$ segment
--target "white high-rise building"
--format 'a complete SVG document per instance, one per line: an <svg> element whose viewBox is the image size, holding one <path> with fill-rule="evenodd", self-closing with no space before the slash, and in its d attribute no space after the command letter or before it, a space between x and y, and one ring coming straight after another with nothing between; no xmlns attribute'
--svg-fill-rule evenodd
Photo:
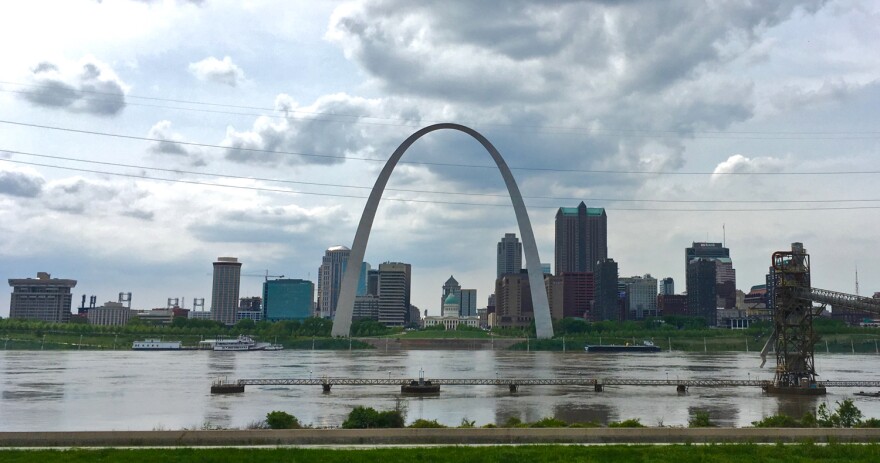
<svg viewBox="0 0 880 463"><path fill-rule="evenodd" d="M522 268L522 245L514 233L506 233L497 245L497 273L496 278L500 278L502 275L515 273L519 273Z"/></svg>
<svg viewBox="0 0 880 463"><path fill-rule="evenodd" d="M657 315L657 304L658 286L656 278L654 278L649 274L642 276L636 276L625 278L620 278L618 282L626 285L627 309L631 317L638 319L655 316Z"/></svg>
<svg viewBox="0 0 880 463"><path fill-rule="evenodd" d="M218 257L217 261L213 263L213 280L211 306L212 319L227 325L234 325L237 321L237 314L239 303L240 279L241 264L236 257Z"/></svg>
<svg viewBox="0 0 880 463"><path fill-rule="evenodd" d="M334 317L341 284L347 265L351 251L348 247L339 245L328 248L325 253L322 259L322 263L318 271L318 286L317 290L318 296L318 316L325 318L332 318Z"/></svg>
<svg viewBox="0 0 880 463"><path fill-rule="evenodd" d="M379 265L378 293L379 301L379 311L378 316L379 322L388 326L402 326L407 323L409 316L411 275L411 264L395 262L387 262Z"/></svg>

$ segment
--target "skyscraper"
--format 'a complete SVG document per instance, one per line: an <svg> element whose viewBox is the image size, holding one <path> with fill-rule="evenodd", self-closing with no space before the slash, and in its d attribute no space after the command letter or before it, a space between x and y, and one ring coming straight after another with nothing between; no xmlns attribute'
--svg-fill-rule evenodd
<svg viewBox="0 0 880 463"><path fill-rule="evenodd" d="M618 264L612 259L606 259L598 261L595 276L595 297L593 305L592 314L593 319L597 321L620 321L619 295L618 288Z"/></svg>
<svg viewBox="0 0 880 463"><path fill-rule="evenodd" d="M364 296L368 294L369 277L369 273L371 270L371 265L367 262L362 262L361 269L358 281L358 284L356 292L356 296Z"/></svg>
<svg viewBox="0 0 880 463"><path fill-rule="evenodd" d="M411 264L395 262L387 262L379 265L378 291L379 295L379 322L388 326L403 326L409 321L410 302Z"/></svg>
<svg viewBox="0 0 880 463"><path fill-rule="evenodd" d="M674 281L672 277L667 277L662 279L660 283L659 294L662 295L675 295L674 285Z"/></svg>
<svg viewBox="0 0 880 463"><path fill-rule="evenodd" d="M213 263L213 278L211 308L212 319L226 325L234 325L237 320L237 313L239 304L240 274L242 264L234 257L218 257L217 261Z"/></svg>
<svg viewBox="0 0 880 463"><path fill-rule="evenodd" d="M263 282L263 319L270 321L306 319L313 316L315 284L310 281L298 279L276 279Z"/></svg>
<svg viewBox="0 0 880 463"><path fill-rule="evenodd" d="M53 279L47 272L38 272L36 279L29 278L23 279L9 279L7 283L14 288L11 296L9 318L38 320L57 323L66 323L70 320L72 301L71 289L76 286L77 281L69 279Z"/></svg>
<svg viewBox="0 0 880 463"><path fill-rule="evenodd" d="M471 317L477 315L477 289L462 289L459 294L460 298L460 306L459 315L463 317Z"/></svg>
<svg viewBox="0 0 880 463"><path fill-rule="evenodd" d="M607 239L607 216L604 208L589 208L582 202L576 207L560 207L556 215L555 226L555 271L557 275L567 272L595 272L596 262L608 258Z"/></svg>
<svg viewBox="0 0 880 463"><path fill-rule="evenodd" d="M687 292L687 307L690 316L703 316L708 326L714 326L717 322L717 303L716 262L710 258L699 257L691 260L687 266L686 278Z"/></svg>
<svg viewBox="0 0 880 463"><path fill-rule="evenodd" d="M686 266L691 262L697 259L704 259L714 262L716 268L715 272L716 296L722 300L713 304L727 308L731 308L735 307L736 301L736 273L731 261L729 249L724 247L721 243L693 242L692 247L686 249ZM690 285L687 290L690 292Z"/></svg>
<svg viewBox="0 0 880 463"><path fill-rule="evenodd" d="M497 273L496 278L500 278L503 274L519 273L522 268L522 245L514 233L506 233L497 245Z"/></svg>
<svg viewBox="0 0 880 463"><path fill-rule="evenodd" d="M348 261L351 252L349 248L345 246L338 245L327 249L322 259L322 263L318 271L318 315L323 318L333 318L335 312L342 280Z"/></svg>

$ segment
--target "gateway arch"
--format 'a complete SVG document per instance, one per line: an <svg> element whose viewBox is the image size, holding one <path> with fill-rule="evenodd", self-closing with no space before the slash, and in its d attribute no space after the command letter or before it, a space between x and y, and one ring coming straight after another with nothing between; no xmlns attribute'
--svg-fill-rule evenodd
<svg viewBox="0 0 880 463"><path fill-rule="evenodd" d="M335 337L348 337L350 333L357 284L369 236L379 202L392 172L403 155L411 145L423 136L434 131L447 129L456 130L469 135L481 143L494 160L506 184L514 209L525 253L527 270L533 306L537 338L553 338L553 330L547 295L544 289L544 276L531 224L520 191L508 167L498 151L484 136L469 127L452 123L439 123L422 128L411 135L395 150L385 165L376 181L368 199L357 230L341 285L331 334Z"/></svg>

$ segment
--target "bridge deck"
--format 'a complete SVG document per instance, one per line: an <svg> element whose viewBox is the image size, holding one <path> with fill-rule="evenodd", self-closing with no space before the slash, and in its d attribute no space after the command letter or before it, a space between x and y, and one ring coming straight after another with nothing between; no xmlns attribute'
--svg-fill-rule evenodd
<svg viewBox="0 0 880 463"><path fill-rule="evenodd" d="M699 387L760 387L772 385L771 381L765 380L688 379L664 380L613 378L437 378L426 380L438 385L463 385L467 386L484 385L509 386L550 385L587 386L603 385L601 386L676 386ZM291 378L241 379L230 382L241 385L286 385L290 386L307 385L401 385L410 384L411 379L373 378L322 377L309 379ZM820 386L831 387L849 387L880 388L880 381L820 381Z"/></svg>

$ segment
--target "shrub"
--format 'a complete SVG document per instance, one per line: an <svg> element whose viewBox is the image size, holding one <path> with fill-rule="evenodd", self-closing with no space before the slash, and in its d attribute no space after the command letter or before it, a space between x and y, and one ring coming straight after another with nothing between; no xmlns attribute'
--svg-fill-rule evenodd
<svg viewBox="0 0 880 463"><path fill-rule="evenodd" d="M610 422L607 427L614 428L643 428L646 426L641 423L639 418L628 419L623 421L615 422Z"/></svg>
<svg viewBox="0 0 880 463"><path fill-rule="evenodd" d="M575 422L577 423L572 423L568 425L568 427L573 428L597 428L602 426L598 423L594 422Z"/></svg>
<svg viewBox="0 0 880 463"><path fill-rule="evenodd" d="M343 422L342 427L346 429L388 428L400 428L404 427L405 421L402 410L391 410L379 412L371 407L356 406L350 413L347 419Z"/></svg>
<svg viewBox="0 0 880 463"><path fill-rule="evenodd" d="M754 421L750 424L757 428L791 428L802 427L802 423L792 417L782 414L765 417L758 421Z"/></svg>
<svg viewBox="0 0 880 463"><path fill-rule="evenodd" d="M712 423L708 412L704 411L696 411L693 416L688 421L688 427L694 428L705 427L715 427L716 425Z"/></svg>
<svg viewBox="0 0 880 463"><path fill-rule="evenodd" d="M446 428L447 426L438 423L436 419L434 420L417 419L408 427L413 428Z"/></svg>
<svg viewBox="0 0 880 463"><path fill-rule="evenodd" d="M299 429L301 426L297 418L290 414L283 411L272 411L267 414L266 419L266 423L270 429Z"/></svg>
<svg viewBox="0 0 880 463"><path fill-rule="evenodd" d="M870 418L861 422L857 427L866 428L880 428L880 419L874 418Z"/></svg>
<svg viewBox="0 0 880 463"><path fill-rule="evenodd" d="M461 424L457 427L462 428L474 428L475 426L475 421L470 421L465 417L461 419Z"/></svg>
<svg viewBox="0 0 880 463"><path fill-rule="evenodd" d="M509 417L504 423L501 427L507 427L505 428L516 427L520 426L523 424L521 420L517 417Z"/></svg>
<svg viewBox="0 0 880 463"><path fill-rule="evenodd" d="M565 421L557 419L553 417L546 417L542 419L530 424L529 427L536 428L558 428L567 427L568 425Z"/></svg>

